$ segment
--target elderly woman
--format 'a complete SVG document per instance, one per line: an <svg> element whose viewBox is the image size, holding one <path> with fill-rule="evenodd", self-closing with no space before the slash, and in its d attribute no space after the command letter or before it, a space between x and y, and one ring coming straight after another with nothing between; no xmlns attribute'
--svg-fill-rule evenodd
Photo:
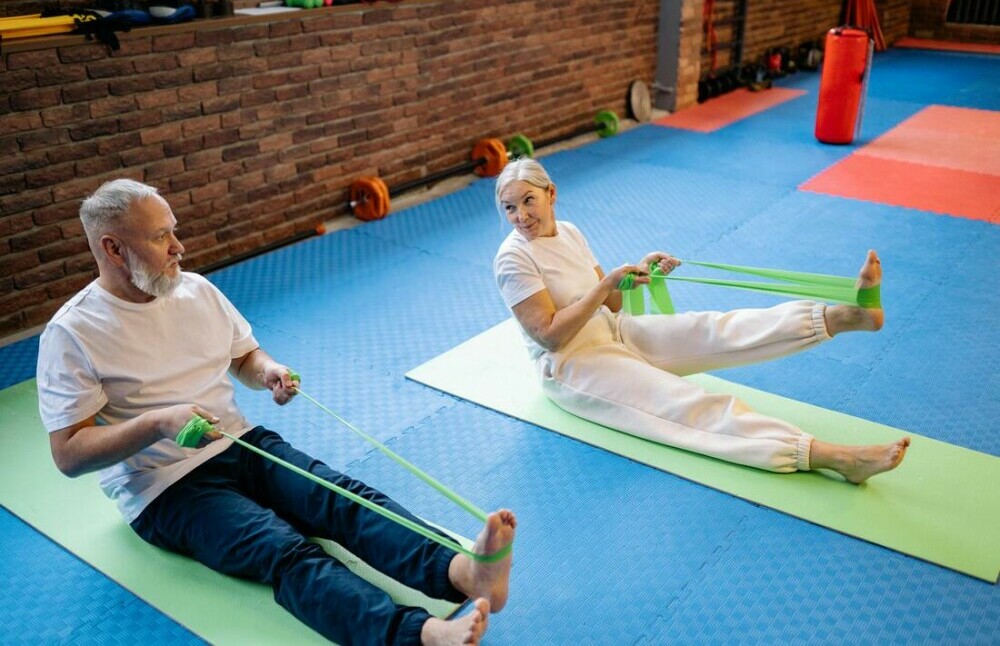
<svg viewBox="0 0 1000 646"><path fill-rule="evenodd" d="M879 331L883 322L883 310L803 301L788 302L768 309L749 309L726 312L689 312L672 315L629 316L622 313L622 293L617 289L624 276L633 274L637 283L649 283L648 272L655 263L667 274L681 263L665 252L648 253L637 265L625 264L605 274L577 226L555 217L556 188L540 163L524 158L507 165L496 181L496 204L513 228L496 253L494 271L500 292L519 323L546 396L566 411L612 428L661 443L732 462L781 473L815 469L833 470L854 484L900 465L910 438L884 445L846 446L820 441L787 422L756 413L733 396L709 393L685 379L683 375L777 358L817 345L844 331ZM882 281L878 255L870 251L858 278L858 288L874 287Z"/></svg>

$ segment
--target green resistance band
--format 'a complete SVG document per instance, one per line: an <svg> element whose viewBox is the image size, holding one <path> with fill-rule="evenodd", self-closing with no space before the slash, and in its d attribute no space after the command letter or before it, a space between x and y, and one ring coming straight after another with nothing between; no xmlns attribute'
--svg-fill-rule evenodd
<svg viewBox="0 0 1000 646"><path fill-rule="evenodd" d="M682 261L683 263L737 273L770 278L780 282L765 282L676 276L664 274L657 264L650 273L650 283L646 286L650 294L653 313L670 314L675 312L666 284L666 280L672 280L721 286L858 306L865 308L880 308L880 285L860 289L855 286L856 279L839 276L696 261ZM645 300L643 290L637 289L633 274L628 274L617 286L623 293L623 308L628 314L639 315L645 312Z"/></svg>
<svg viewBox="0 0 1000 646"><path fill-rule="evenodd" d="M393 521L430 540L479 562L490 563L501 560L512 551L512 543L491 554L478 554L449 538L440 535L426 527L321 478L223 431L218 431L225 437L253 452ZM357 428L296 387L297 392L329 414L391 458L483 523L488 519L485 512L394 452L379 441ZM197 415L192 417L178 435L176 441L180 446L189 447L197 446L203 434L214 429L208 421ZM301 381L300 376L293 371L290 375L294 381Z"/></svg>

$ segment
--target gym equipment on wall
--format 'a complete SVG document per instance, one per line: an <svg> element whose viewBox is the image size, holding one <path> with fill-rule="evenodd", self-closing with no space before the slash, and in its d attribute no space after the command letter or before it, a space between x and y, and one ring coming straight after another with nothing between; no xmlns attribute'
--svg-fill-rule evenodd
<svg viewBox="0 0 1000 646"><path fill-rule="evenodd" d="M886 50L886 45L879 21L878 13L873 0L843 0L841 24L853 26L867 32L873 42L874 50L880 52Z"/></svg>
<svg viewBox="0 0 1000 646"><path fill-rule="evenodd" d="M796 62L799 69L809 71L815 71L819 69L823 59L823 53L820 40L811 40L803 43L798 47Z"/></svg>
<svg viewBox="0 0 1000 646"><path fill-rule="evenodd" d="M703 7L703 28L705 35L703 39L702 61L707 54L709 58L709 68L698 83L698 103L729 92L746 84L745 75L741 73L743 39L747 8L746 0L733 0L724 3L713 0L705 0ZM716 32L719 27L728 27L729 40L721 43ZM723 69L718 69L719 52L728 50L728 61ZM717 14L723 17L717 18Z"/></svg>
<svg viewBox="0 0 1000 646"><path fill-rule="evenodd" d="M945 22L996 26L1000 25L1000 0L952 0L949 4Z"/></svg>

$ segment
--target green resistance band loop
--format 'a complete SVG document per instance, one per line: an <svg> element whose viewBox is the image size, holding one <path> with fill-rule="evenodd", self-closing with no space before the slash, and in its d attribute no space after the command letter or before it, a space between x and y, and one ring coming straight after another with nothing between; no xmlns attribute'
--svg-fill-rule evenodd
<svg viewBox="0 0 1000 646"><path fill-rule="evenodd" d="M782 282L772 283L752 281L673 276L664 275L657 265L650 274L651 283L647 286L656 310L662 313L673 313L673 307L665 284L665 280L672 280L736 288L795 297L801 297L868 308L880 308L880 286L858 289L855 285L855 279L839 276L696 261L681 261L687 264L770 278ZM623 279L618 287L628 295L624 300L624 308L628 314L644 314L644 297L641 289L635 289L634 280ZM663 308L669 303L668 312Z"/></svg>
<svg viewBox="0 0 1000 646"><path fill-rule="evenodd" d="M478 562L489 563L499 561L508 555L512 550L512 543L492 554L480 554L473 552L456 541L438 534L430 529L392 511L384 508L348 490L327 481L297 466L275 456L224 431L218 431L222 435L243 447L326 488L399 524L422 536L456 552L461 553ZM201 416L194 416L185 426L177 438L178 444L189 447L196 446L202 435L214 429L212 425ZM485 522L486 517L484 513L481 519Z"/></svg>
<svg viewBox="0 0 1000 646"><path fill-rule="evenodd" d="M512 543L491 554L478 554L464 547L456 541L442 536L424 526L342 488L227 433L218 431L224 436L243 447L391 520L430 540L479 562L490 563L501 560L512 552ZM488 517L485 512L394 452L374 438L360 430L307 394L296 388L298 393L329 414L422 480L480 521L485 523ZM176 441L179 445L190 448L197 446L202 436L214 428L206 419L196 415L189 420L178 435ZM292 370L290 376L292 380L301 382L301 376Z"/></svg>
<svg viewBox="0 0 1000 646"><path fill-rule="evenodd" d="M858 289L857 302L860 307L870 309L881 309L880 292L880 284L869 288L862 288Z"/></svg>
<svg viewBox="0 0 1000 646"><path fill-rule="evenodd" d="M325 480L295 465L289 463L227 433L219 431L223 435L243 447L320 485L405 527L418 534L447 548L465 555L471 559L481 562L488 563L500 560L508 555L512 549L512 543L492 554L484 555L475 553L453 540L440 535L430 529L392 511L384 508L347 490Z"/></svg>
<svg viewBox="0 0 1000 646"><path fill-rule="evenodd" d="M192 448L197 447L203 435L213 429L207 420L195 414L184 426L174 441L183 448Z"/></svg>
<svg viewBox="0 0 1000 646"><path fill-rule="evenodd" d="M484 523L487 518L486 512L459 495L407 460L390 449L373 437L362 431L346 420L300 389L295 388L298 393L362 438L379 449L382 453L395 461L421 480L428 484L471 515ZM297 373L292 372L290 376L295 381L302 381Z"/></svg>
<svg viewBox="0 0 1000 646"><path fill-rule="evenodd" d="M675 310L668 290L662 279L667 277L658 265L652 269L649 275L651 282L646 285L652 301L652 312L658 314L674 314ZM623 292L623 308L628 315L640 315L645 313L645 297L642 289L636 289L635 274L628 274L619 282L618 289Z"/></svg>

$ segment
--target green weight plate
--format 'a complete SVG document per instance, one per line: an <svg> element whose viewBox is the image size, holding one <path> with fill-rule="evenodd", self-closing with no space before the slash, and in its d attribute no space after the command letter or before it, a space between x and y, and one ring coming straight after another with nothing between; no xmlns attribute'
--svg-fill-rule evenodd
<svg viewBox="0 0 1000 646"><path fill-rule="evenodd" d="M534 146L529 137L519 133L514 135L508 140L507 147L511 158L519 158L523 157L532 158L534 155Z"/></svg>
<svg viewBox="0 0 1000 646"><path fill-rule="evenodd" d="M617 114L610 110L601 110L595 116L594 121L598 135L602 138L610 137L616 134L619 128L620 123Z"/></svg>

